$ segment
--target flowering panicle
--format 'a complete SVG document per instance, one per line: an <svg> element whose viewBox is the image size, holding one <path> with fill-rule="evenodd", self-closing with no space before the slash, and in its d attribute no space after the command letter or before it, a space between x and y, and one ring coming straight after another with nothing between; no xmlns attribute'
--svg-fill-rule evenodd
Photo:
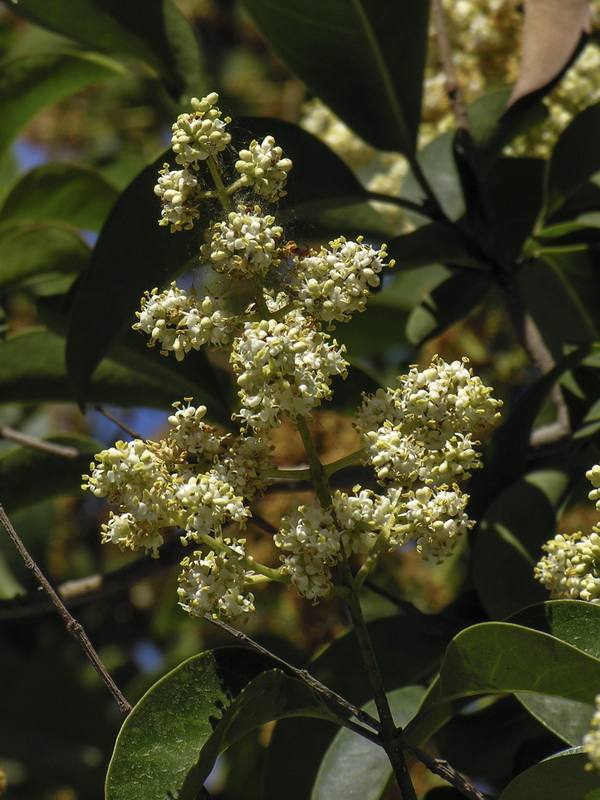
<svg viewBox="0 0 600 800"><path fill-rule="evenodd" d="M264 204L282 197L292 164L270 135L239 151L231 184L226 184L227 166L220 154L230 145L229 120L218 107L214 92L201 100L192 99L192 112L180 115L173 127L172 143L178 170L164 164L154 191L162 203L160 224L175 232L192 228L200 218L201 203L210 203L212 221L206 225L198 265L213 272L220 294L209 288L200 295L176 286L145 292L134 328L148 337L148 344L181 360L191 351L206 347L228 350L241 405L234 417L242 431L238 435L223 433L205 422L206 407L176 402L163 440L123 442L98 454L84 488L118 506L103 529L103 539L128 548L157 552L169 527L178 527L181 543L199 548L183 560L178 592L181 606L194 616L245 617L255 609L251 588L260 580L278 580L295 586L301 594L315 603L333 590L339 563L354 554L364 561L364 577L381 553L413 541L421 557L440 562L452 552L460 535L472 527L465 511L467 498L455 482L480 465L474 433L497 419L499 404L462 360L448 364L436 357L423 372L414 367L391 388L364 398L356 420L364 448L354 456L371 466L382 488L378 493L356 485L350 492L318 490L321 505L306 503L287 513L272 540L281 553L278 570L254 561L236 532L246 529L252 516L251 503L272 484L277 474L267 436L287 416L300 426L312 471L318 455L310 450L306 418L332 395L332 379L347 376L345 349L325 331L363 311L371 292L379 286L383 269L392 265L385 248L340 237L315 250L286 241L274 215L264 213ZM220 200L224 212L215 219L214 204Z"/></svg>

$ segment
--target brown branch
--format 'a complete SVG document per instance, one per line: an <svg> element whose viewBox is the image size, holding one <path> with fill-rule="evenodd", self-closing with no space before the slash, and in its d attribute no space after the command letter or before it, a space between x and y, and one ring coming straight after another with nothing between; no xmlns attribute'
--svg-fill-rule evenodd
<svg viewBox="0 0 600 800"><path fill-rule="evenodd" d="M104 666L83 628L69 612L60 598L30 555L11 523L2 505L0 503L0 521L22 558L27 568L31 570L65 623L68 632L77 640L95 669L124 713L129 713L131 706L120 691Z"/></svg>
<svg viewBox="0 0 600 800"><path fill-rule="evenodd" d="M352 715L377 732L381 732L381 725L379 721L359 708L350 703L341 696L320 682L306 670L297 668L287 662L260 645L250 637L222 620L213 617L209 614L205 614L204 618L209 622L225 631L258 652L278 662L285 670L290 672L343 711ZM346 720L350 725L343 724L363 736L381 745L377 736Z"/></svg>
<svg viewBox="0 0 600 800"><path fill-rule="evenodd" d="M143 437L137 433L132 429L116 417L98 404L95 408L100 413L120 428L126 433L133 439L142 439Z"/></svg>
<svg viewBox="0 0 600 800"><path fill-rule="evenodd" d="M36 438L16 430L8 426L0 426L0 437L15 442L24 446L67 458L75 458L80 455L79 451L75 448L54 443Z"/></svg>

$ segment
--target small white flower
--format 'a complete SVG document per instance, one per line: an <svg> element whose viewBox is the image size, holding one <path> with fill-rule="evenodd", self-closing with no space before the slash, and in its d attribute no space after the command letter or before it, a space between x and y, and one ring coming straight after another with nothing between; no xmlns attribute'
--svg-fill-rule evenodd
<svg viewBox="0 0 600 800"><path fill-rule="evenodd" d="M542 547L546 554L537 565L534 571L534 577L542 583L550 592L552 598L579 599L600 605L600 535L596 526L589 536L579 532L568 535L558 534Z"/></svg>
<svg viewBox="0 0 600 800"><path fill-rule="evenodd" d="M595 697L596 710L592 717L590 725L591 730L585 735L582 742L584 750L587 754L590 762L586 768L591 769L600 769L600 693Z"/></svg>
<svg viewBox="0 0 600 800"><path fill-rule="evenodd" d="M416 539L417 551L424 560L430 560L440 564L453 552L459 536L467 532L474 525L474 521L469 520L465 512L468 496L461 493L455 485L451 488L444 485L436 488L423 487L406 495L402 520L410 532L410 538Z"/></svg>

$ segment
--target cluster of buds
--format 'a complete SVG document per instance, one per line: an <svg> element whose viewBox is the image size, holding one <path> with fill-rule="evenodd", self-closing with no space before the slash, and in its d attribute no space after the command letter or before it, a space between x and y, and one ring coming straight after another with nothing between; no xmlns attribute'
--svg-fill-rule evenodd
<svg viewBox="0 0 600 800"><path fill-rule="evenodd" d="M148 343L181 360L191 351L203 347L226 350L238 386L237 436L222 433L204 422L206 408L177 404L164 440L121 442L97 455L84 487L118 506L103 529L103 541L157 553L167 528L178 528L182 542L200 547L183 560L179 586L179 602L190 614L243 617L254 610L253 586L269 579L292 585L314 603L334 590L336 566L355 552L362 559L361 580L365 579L380 554L414 541L420 555L440 563L454 548L458 537L472 526L465 512L467 498L456 483L480 465L475 432L496 422L499 404L462 360L448 364L436 356L424 372L413 366L395 387L364 398L355 420L362 448L326 469L331 474L354 460L371 467L381 491L356 486L349 492L331 491L311 440L307 423L315 409L332 396L332 379L347 376L345 349L330 335L335 326L362 312L384 269L393 266L384 247L338 238L315 250L284 241L283 229L262 205L282 197L291 165L270 135L239 152L230 184L225 184L226 167L220 156L230 145L229 118L222 116L216 93L192 102L193 112L181 115L173 127L173 149L179 169L162 168L155 191L162 201L161 223L175 232L198 224L202 203L222 202L223 214L206 225L198 265L216 278L203 281L203 295L175 286L145 293L135 328L149 337ZM272 542L280 553L277 567L257 563L247 552L247 540L240 537L252 516L252 502L275 478L286 478L275 466L267 436L288 416L300 428L318 501L298 507L283 517ZM235 301L210 287L245 286ZM212 180L215 189L203 189Z"/></svg>
<svg viewBox="0 0 600 800"><path fill-rule="evenodd" d="M568 535L558 534L543 546L545 554L535 568L534 575L550 592L553 599L577 599L600 604L600 526L593 526L591 533L585 534L580 531ZM596 510L600 511L600 464L587 471L586 476L593 486L588 498L596 503Z"/></svg>

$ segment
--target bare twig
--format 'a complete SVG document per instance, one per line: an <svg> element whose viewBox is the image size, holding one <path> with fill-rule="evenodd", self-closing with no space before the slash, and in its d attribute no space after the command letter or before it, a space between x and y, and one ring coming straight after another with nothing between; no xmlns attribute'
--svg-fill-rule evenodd
<svg viewBox="0 0 600 800"><path fill-rule="evenodd" d="M97 404L96 410L120 428L132 438L135 439L142 439L143 437L128 426L108 411L103 407Z"/></svg>
<svg viewBox="0 0 600 800"><path fill-rule="evenodd" d="M60 598L30 555L25 546L16 532L2 505L0 505L0 521L22 558L27 568L31 570L65 623L67 630L80 644L86 655L124 713L129 713L131 706L120 691L104 666L83 628L69 612Z"/></svg>
<svg viewBox="0 0 600 800"><path fill-rule="evenodd" d="M34 437L16 430L8 426L0 426L0 437L15 442L24 446L67 458L76 458L80 453L76 448L57 444Z"/></svg>
<svg viewBox="0 0 600 800"><path fill-rule="evenodd" d="M290 672L320 694L324 698L335 705L343 711L352 715L378 733L381 729L381 725L378 720L352 704L320 682L306 670L295 667L263 647L251 638L222 620L213 617L209 614L205 614L204 618L213 625L217 626L258 652L278 662L286 670ZM378 738L365 731L361 726L347 725L361 735L379 744Z"/></svg>

